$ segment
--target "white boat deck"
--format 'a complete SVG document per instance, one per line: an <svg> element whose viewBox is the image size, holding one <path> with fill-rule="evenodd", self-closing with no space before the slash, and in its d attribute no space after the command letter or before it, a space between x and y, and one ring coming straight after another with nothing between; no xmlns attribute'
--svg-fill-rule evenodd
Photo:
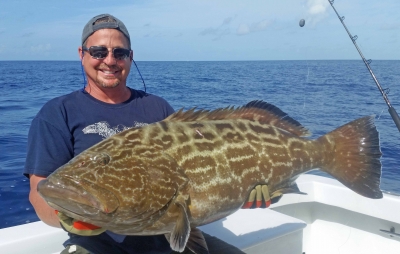
<svg viewBox="0 0 400 254"><path fill-rule="evenodd" d="M286 195L276 204L269 209L242 209L228 217L199 228L205 232L217 237L241 249L246 253L279 254L322 254L400 254L400 237L395 234L400 232L400 197L386 194L383 199L375 200L364 198L346 188L335 180L313 175L303 175L297 180L300 190L309 195L302 195L294 194ZM58 253L63 249L62 244L67 238L67 234L60 229L50 227L41 222L35 222L27 224L0 230L0 247L1 253L16 254L28 253L49 254ZM395 231L391 234L380 230L390 231L392 227Z"/></svg>
<svg viewBox="0 0 400 254"><path fill-rule="evenodd" d="M312 175L301 175L297 181L300 190L309 195L284 195L280 201L270 208L274 210L299 219L307 223L307 227L303 231L303 253L308 254L400 254L400 235L386 233L380 230L390 231L391 227L400 234L400 197L384 193L383 198L376 200L365 198L355 193L341 184L337 181L329 178Z"/></svg>

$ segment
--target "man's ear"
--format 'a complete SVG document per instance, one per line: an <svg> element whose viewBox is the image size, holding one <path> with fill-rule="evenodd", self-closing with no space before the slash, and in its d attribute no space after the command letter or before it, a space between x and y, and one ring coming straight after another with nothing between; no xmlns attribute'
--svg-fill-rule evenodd
<svg viewBox="0 0 400 254"><path fill-rule="evenodd" d="M81 61L82 61L84 56L84 52L82 48L83 47L78 47L78 54Z"/></svg>

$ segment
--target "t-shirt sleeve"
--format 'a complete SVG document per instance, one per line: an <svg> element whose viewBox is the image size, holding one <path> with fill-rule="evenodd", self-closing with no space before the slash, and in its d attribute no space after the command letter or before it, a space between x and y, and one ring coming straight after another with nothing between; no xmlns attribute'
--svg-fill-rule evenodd
<svg viewBox="0 0 400 254"><path fill-rule="evenodd" d="M154 113L162 114L159 117L161 118L157 120L160 121L166 118L175 112L171 105L164 99L160 97L156 96L153 96L155 101L156 102L158 107L157 108L149 106L148 108L149 108L148 110Z"/></svg>
<svg viewBox="0 0 400 254"><path fill-rule="evenodd" d="M165 106L165 111L166 113L165 118L174 113L175 111L171 105L167 102L165 100L166 105Z"/></svg>
<svg viewBox="0 0 400 254"><path fill-rule="evenodd" d="M32 122L28 135L27 152L27 156L23 174L29 178L29 174L33 174L46 177L56 170L57 168L66 163L73 157L73 141L71 137L69 137L68 133L64 133L49 122L37 116Z"/></svg>

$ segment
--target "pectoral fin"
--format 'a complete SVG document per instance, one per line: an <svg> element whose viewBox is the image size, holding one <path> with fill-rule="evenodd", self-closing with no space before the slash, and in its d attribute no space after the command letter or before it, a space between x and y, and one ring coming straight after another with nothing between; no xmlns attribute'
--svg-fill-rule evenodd
<svg viewBox="0 0 400 254"><path fill-rule="evenodd" d="M190 235L190 231L191 231L189 219L187 213L187 206L185 200L182 196L178 196L174 204L178 206L179 213L176 224L171 233L169 242L170 242L171 249L179 252L183 252L185 248L187 242Z"/></svg>

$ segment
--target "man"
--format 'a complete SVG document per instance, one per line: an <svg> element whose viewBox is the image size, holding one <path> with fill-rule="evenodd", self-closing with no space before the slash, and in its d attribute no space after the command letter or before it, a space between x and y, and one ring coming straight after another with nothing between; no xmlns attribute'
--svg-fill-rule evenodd
<svg viewBox="0 0 400 254"><path fill-rule="evenodd" d="M87 86L83 89L54 99L45 104L32 122L28 137L28 150L24 174L30 178L30 191L29 198L39 218L47 224L56 227L60 227L60 219L64 227L68 227L72 219L56 213L41 197L37 191L37 184L58 168L83 151L105 138L125 129L152 123L162 120L174 112L173 108L162 98L140 91L129 88L126 83L133 59L133 55L129 33L125 26L121 21L109 14L102 14L91 19L83 29L82 38L82 45L78 50L87 80ZM69 233L70 239L65 242L66 249L61 253L170 253L171 249L164 235L156 236L121 236L107 231L95 236L83 236ZM90 229L86 235L91 235Z"/></svg>
<svg viewBox="0 0 400 254"><path fill-rule="evenodd" d="M171 249L164 235L150 236L124 236L113 233L89 224L75 221L63 214L57 212L46 203L37 191L38 183L75 156L103 139L128 128L140 126L162 120L174 112L171 106L162 98L129 88L126 83L133 58L129 33L125 26L121 21L109 14L102 14L93 18L85 25L82 35L82 45L78 50L87 80L87 86L83 89L54 99L45 104L32 122L28 137L28 150L24 174L30 178L30 191L29 198L39 218L47 224L56 227L62 227L69 232L70 239L64 243L66 248L62 253L98 254L139 253L171 253ZM204 233L210 253L243 253L238 249ZM257 201L261 201L262 192L255 188L244 208L249 208L258 196ZM188 249L184 253L192 253Z"/></svg>

